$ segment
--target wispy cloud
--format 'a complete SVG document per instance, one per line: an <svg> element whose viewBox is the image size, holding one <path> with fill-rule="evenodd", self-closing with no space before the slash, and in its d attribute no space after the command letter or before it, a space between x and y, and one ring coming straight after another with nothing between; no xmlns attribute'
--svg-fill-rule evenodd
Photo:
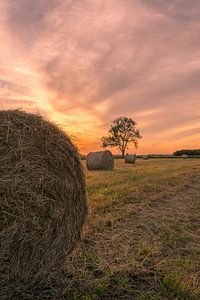
<svg viewBox="0 0 200 300"><path fill-rule="evenodd" d="M175 1L155 0L112 0L108 1L76 0L21 0L17 1L5 0L0 4L1 14L0 38L4 40L0 54L0 99L7 98L7 107L13 107L16 98L16 107L21 100L22 107L41 110L51 118L67 125L67 130L78 136L84 151L93 148L97 149L99 145L99 137L106 132L107 127L112 119L120 115L129 115L135 119L142 131L143 138L140 151L156 152L161 151L169 152L178 147L199 147L198 127L194 127L200 116L200 93L199 86L200 64L200 4L198 0L180 0ZM10 93L5 95L5 90Z"/></svg>

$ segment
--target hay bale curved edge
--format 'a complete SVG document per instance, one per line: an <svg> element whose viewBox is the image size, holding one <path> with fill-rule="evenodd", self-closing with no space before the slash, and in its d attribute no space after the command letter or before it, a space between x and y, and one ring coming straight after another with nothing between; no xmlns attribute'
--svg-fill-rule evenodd
<svg viewBox="0 0 200 300"><path fill-rule="evenodd" d="M87 155L86 161L86 165L89 171L90 170L113 170L114 166L114 158L112 154L109 150L107 150L103 151L91 152Z"/></svg>
<svg viewBox="0 0 200 300"><path fill-rule="evenodd" d="M126 154L125 159L125 163L135 164L136 160L136 155L134 154Z"/></svg>
<svg viewBox="0 0 200 300"><path fill-rule="evenodd" d="M29 286L33 286L62 268L65 258L73 249L80 238L82 229L87 213L85 179L77 150L67 135L55 125L47 121L40 116L16 110L0 111L0 237L0 269L1 295L13 294L17 291L22 291Z"/></svg>

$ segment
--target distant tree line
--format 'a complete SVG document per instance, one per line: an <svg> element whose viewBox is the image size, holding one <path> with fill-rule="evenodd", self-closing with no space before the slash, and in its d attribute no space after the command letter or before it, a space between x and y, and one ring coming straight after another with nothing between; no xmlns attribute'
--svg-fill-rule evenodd
<svg viewBox="0 0 200 300"><path fill-rule="evenodd" d="M179 150L174 152L173 155L179 156L184 155L200 155L200 149L182 149L184 150Z"/></svg>

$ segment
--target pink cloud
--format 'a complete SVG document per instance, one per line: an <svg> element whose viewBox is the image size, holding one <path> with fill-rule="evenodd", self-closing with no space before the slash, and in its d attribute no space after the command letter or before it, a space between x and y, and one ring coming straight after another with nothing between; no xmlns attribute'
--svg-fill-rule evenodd
<svg viewBox="0 0 200 300"><path fill-rule="evenodd" d="M84 129L87 121L96 123L98 135L103 134L113 118L120 115L128 115L134 118L141 128L144 141L141 142L141 153L146 148L145 143L149 145L151 152L156 151L156 147L165 151L171 151L176 145L173 141L177 138L177 147L184 144L190 134L192 140L195 144L198 127L194 129L194 123L200 118L200 93L199 86L200 64L200 42L199 38L200 26L200 5L198 0L169 2L164 0L126 0L97 1L87 0L82 1L62 0L39 0L33 1L21 0L16 3L12 1L7 1L1 6L2 24L0 31L0 36L4 37L5 43L0 54L0 61L9 66L0 73L4 88L0 84L0 95L4 95L2 89L9 89L9 98L17 99L16 105L20 102L21 94L27 99L31 99L31 105L44 111L46 106L47 114L51 117L66 121L70 128L70 115L77 128L77 134L81 130L81 140L87 139L88 134L95 137L90 142L96 150L99 146L98 140L91 128L84 134ZM165 147L159 146L161 142L161 132L166 141ZM13 70L21 67L25 72L17 72ZM16 58L11 50L16 47ZM152 137L157 141L150 146ZM6 105L13 107L13 100ZM173 129L173 138L168 134ZM28 103L23 103L23 107L29 107ZM73 134L76 130L72 123Z"/></svg>

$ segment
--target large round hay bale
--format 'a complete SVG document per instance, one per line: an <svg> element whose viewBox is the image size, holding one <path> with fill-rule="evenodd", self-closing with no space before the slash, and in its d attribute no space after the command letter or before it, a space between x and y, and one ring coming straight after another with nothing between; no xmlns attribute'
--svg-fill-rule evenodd
<svg viewBox="0 0 200 300"><path fill-rule="evenodd" d="M136 160L136 155L134 154L127 154L125 157L125 163L135 164Z"/></svg>
<svg viewBox="0 0 200 300"><path fill-rule="evenodd" d="M114 158L112 154L109 150L104 150L106 151L91 152L87 155L86 162L86 163L88 170L112 170L114 167Z"/></svg>
<svg viewBox="0 0 200 300"><path fill-rule="evenodd" d="M11 286L17 291L23 291L58 271L62 268L65 258L72 250L80 238L81 232L87 211L84 175L77 150L65 133L55 125L48 122L38 115L31 114L16 110L17 111L0 111L0 231L0 266L1 300L4 294L13 292Z"/></svg>

